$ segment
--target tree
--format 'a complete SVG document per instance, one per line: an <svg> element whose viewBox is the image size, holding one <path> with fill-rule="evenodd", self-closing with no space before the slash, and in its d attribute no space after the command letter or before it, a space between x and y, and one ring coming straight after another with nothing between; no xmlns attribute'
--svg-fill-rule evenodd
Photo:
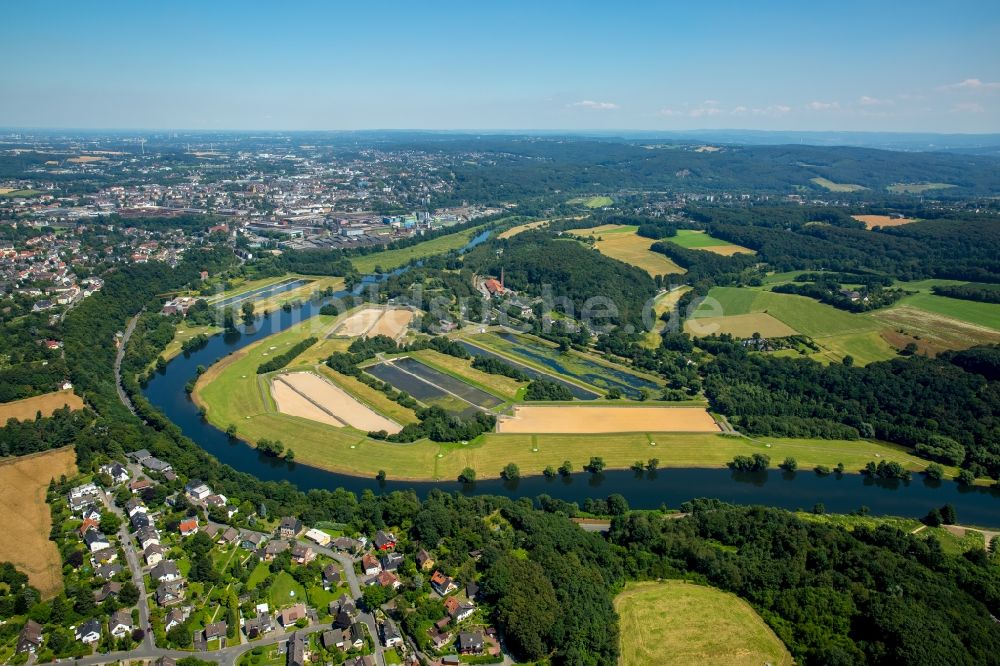
<svg viewBox="0 0 1000 666"><path fill-rule="evenodd" d="M786 457L779 467L784 470L788 472L792 472L796 471L797 467L797 462L795 458L791 457Z"/></svg>
<svg viewBox="0 0 1000 666"><path fill-rule="evenodd" d="M138 602L140 594L136 585L130 580L123 583L120 591L118 595L118 599L123 606L129 607L134 605Z"/></svg>
<svg viewBox="0 0 1000 666"><path fill-rule="evenodd" d="M654 471L658 470L659 462L658 458L650 458L647 462L646 468L650 471Z"/></svg>
<svg viewBox="0 0 1000 666"><path fill-rule="evenodd" d="M470 484L475 482L476 478L476 471L470 467L465 467L459 475L458 480L463 483Z"/></svg>
<svg viewBox="0 0 1000 666"><path fill-rule="evenodd" d="M518 466L514 463L508 463L502 471L502 477L505 479L510 481L520 479L520 471Z"/></svg>
<svg viewBox="0 0 1000 666"><path fill-rule="evenodd" d="M927 466L924 473L927 478L933 480L941 480L944 475L944 469L939 463L932 463Z"/></svg>
<svg viewBox="0 0 1000 666"><path fill-rule="evenodd" d="M607 499L608 513L613 516L621 516L627 514L629 510L629 506L627 500L620 494L611 494Z"/></svg>
<svg viewBox="0 0 1000 666"><path fill-rule="evenodd" d="M957 477L957 482L962 485L969 486L975 485L976 476L974 472L968 469L961 469Z"/></svg>
<svg viewBox="0 0 1000 666"><path fill-rule="evenodd" d="M293 449L288 448L285 453L284 457L287 462L292 462L295 458L295 454Z"/></svg>
<svg viewBox="0 0 1000 666"><path fill-rule="evenodd" d="M246 299L243 303L241 307L242 318L245 324L249 325L253 323L254 319L254 302L250 299Z"/></svg>
<svg viewBox="0 0 1000 666"><path fill-rule="evenodd" d="M115 534L120 528L122 522L118 515L108 510L106 510L101 512L101 518L100 522L101 526L101 530L107 534Z"/></svg>
<svg viewBox="0 0 1000 666"><path fill-rule="evenodd" d="M945 524L950 524L952 525L957 523L957 513L955 508L951 503L946 503L940 510L942 521Z"/></svg>
<svg viewBox="0 0 1000 666"><path fill-rule="evenodd" d="M387 475L385 471L381 469L377 472L376 476L376 480L381 483L386 481Z"/></svg>
<svg viewBox="0 0 1000 666"><path fill-rule="evenodd" d="M563 476L568 476L572 473L573 467L571 461L565 460L562 464L558 469L558 473Z"/></svg>
<svg viewBox="0 0 1000 666"><path fill-rule="evenodd" d="M645 468L645 464L641 460L637 460L631 465L631 469L636 472L642 472Z"/></svg>
<svg viewBox="0 0 1000 666"><path fill-rule="evenodd" d="M605 469L605 463L602 457L596 456L592 456L586 468L590 472L596 474L600 474Z"/></svg>
<svg viewBox="0 0 1000 666"><path fill-rule="evenodd" d="M933 507L924 518L922 522L931 527L939 527L942 523L942 517L939 509Z"/></svg>
<svg viewBox="0 0 1000 666"><path fill-rule="evenodd" d="M547 478L551 479L557 476L557 472L556 468L549 464L543 471L543 475Z"/></svg>

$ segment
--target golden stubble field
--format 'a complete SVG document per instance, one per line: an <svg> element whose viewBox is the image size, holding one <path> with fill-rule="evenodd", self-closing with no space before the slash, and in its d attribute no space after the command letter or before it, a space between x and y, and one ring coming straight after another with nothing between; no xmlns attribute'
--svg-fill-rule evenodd
<svg viewBox="0 0 1000 666"><path fill-rule="evenodd" d="M45 394L6 403L0 403L0 427L12 418L20 421L25 420L34 420L39 411L44 417L48 417L56 410L68 405L71 410L83 409L84 404L81 398L70 389Z"/></svg>
<svg viewBox="0 0 1000 666"><path fill-rule="evenodd" d="M46 492L50 480L65 475L69 477L77 473L75 450L70 447L61 449L0 461L0 510L8 519L4 539L0 540L0 561L10 561L29 576L30 582L48 599L62 590L62 567L60 555L55 544L49 538L51 527L50 507L46 502Z"/></svg>

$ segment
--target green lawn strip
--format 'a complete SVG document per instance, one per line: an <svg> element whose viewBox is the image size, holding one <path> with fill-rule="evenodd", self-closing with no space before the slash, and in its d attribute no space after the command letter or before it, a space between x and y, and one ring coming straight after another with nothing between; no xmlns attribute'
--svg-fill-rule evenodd
<svg viewBox="0 0 1000 666"><path fill-rule="evenodd" d="M899 306L909 306L932 313L1000 331L1000 304L984 303L940 296L929 293L917 293L903 298L894 305Z"/></svg>
<svg viewBox="0 0 1000 666"><path fill-rule="evenodd" d="M308 601L305 589L286 571L282 571L276 575L269 591L269 596L270 602L275 611L297 603L305 603Z"/></svg>
<svg viewBox="0 0 1000 666"><path fill-rule="evenodd" d="M482 225L441 236L403 248L382 251L362 256L353 257L349 260L360 273L374 273L376 266L386 271L394 269L416 260L462 248L476 235L484 229Z"/></svg>

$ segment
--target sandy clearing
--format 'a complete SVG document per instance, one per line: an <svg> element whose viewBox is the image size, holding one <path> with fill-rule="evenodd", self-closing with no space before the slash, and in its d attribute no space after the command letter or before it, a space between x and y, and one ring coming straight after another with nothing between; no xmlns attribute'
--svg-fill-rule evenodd
<svg viewBox="0 0 1000 666"><path fill-rule="evenodd" d="M498 433L573 433L660 432L719 432L719 427L705 409L700 407L644 407L521 405L514 407L514 417L501 417L498 426Z"/></svg>
<svg viewBox="0 0 1000 666"><path fill-rule="evenodd" d="M45 500L48 483L53 478L57 479L64 474L68 477L77 474L76 455L72 447L39 453L0 462L0 510L5 515L18 517L7 522L5 539L0 540L0 561L10 561L27 574L32 585L39 589L45 599L52 597L63 588L61 559L54 542L48 540L51 529L51 511Z"/></svg>
<svg viewBox="0 0 1000 666"><path fill-rule="evenodd" d="M506 239L528 230L535 229L548 224L549 220L542 220L519 225L511 228L503 232L496 237L499 239Z"/></svg>
<svg viewBox="0 0 1000 666"><path fill-rule="evenodd" d="M384 335L397 340L405 331L414 317L414 313L409 310L391 309L386 311L378 320L368 333L369 336L380 335Z"/></svg>
<svg viewBox="0 0 1000 666"><path fill-rule="evenodd" d="M34 420L39 410L44 417L50 416L55 410L68 405L72 411L83 408L84 404L81 398L70 389L45 394L6 403L0 403L0 427L6 424L7 420L13 418L19 420Z"/></svg>
<svg viewBox="0 0 1000 666"><path fill-rule="evenodd" d="M384 431L394 433L401 431L400 425L377 413L357 400L342 389L317 374L310 372L294 372L277 376L272 382L272 393L280 412L318 421L339 427L345 423L360 430L367 431Z"/></svg>
<svg viewBox="0 0 1000 666"><path fill-rule="evenodd" d="M917 221L916 219L891 217L887 215L853 215L853 219L863 222L866 226L866 228L871 229L875 227L891 227L900 226Z"/></svg>
<svg viewBox="0 0 1000 666"><path fill-rule="evenodd" d="M89 163L103 161L107 159L106 157L91 155L84 155L81 156L70 158L67 161L71 163Z"/></svg>
<svg viewBox="0 0 1000 666"><path fill-rule="evenodd" d="M717 246L709 246L694 248L692 248L710 252L724 256L731 256L737 254L756 254L753 250L736 245L721 245Z"/></svg>
<svg viewBox="0 0 1000 666"><path fill-rule="evenodd" d="M334 335L352 337L358 337L368 332L376 323L383 314L383 310L376 308L365 308L352 314L343 321L333 333Z"/></svg>

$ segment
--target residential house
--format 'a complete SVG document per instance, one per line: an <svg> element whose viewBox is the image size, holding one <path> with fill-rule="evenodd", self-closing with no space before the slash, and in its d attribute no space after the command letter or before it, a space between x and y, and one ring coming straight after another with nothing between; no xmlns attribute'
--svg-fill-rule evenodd
<svg viewBox="0 0 1000 666"><path fill-rule="evenodd" d="M380 562L384 571L395 571L402 565L404 558L402 554L395 552L388 552L381 558Z"/></svg>
<svg viewBox="0 0 1000 666"><path fill-rule="evenodd" d="M239 531L235 528L231 526L221 532L220 532L218 541L221 543L226 545L234 543L239 539Z"/></svg>
<svg viewBox="0 0 1000 666"><path fill-rule="evenodd" d="M177 565L173 560L163 560L149 571L152 580L158 582L170 582L175 581L181 578L181 574Z"/></svg>
<svg viewBox="0 0 1000 666"><path fill-rule="evenodd" d="M332 587L334 587L340 583L341 579L341 575L338 568L335 564L331 563L325 566L322 573L324 588L328 590Z"/></svg>
<svg viewBox="0 0 1000 666"><path fill-rule="evenodd" d="M130 517L130 522L132 529L136 531L143 528L152 527L153 524L151 519L146 512L138 512Z"/></svg>
<svg viewBox="0 0 1000 666"><path fill-rule="evenodd" d="M378 560L371 554L363 555L361 567L364 574L368 576L373 576L378 574L381 570L381 566Z"/></svg>
<svg viewBox="0 0 1000 666"><path fill-rule="evenodd" d="M115 563L106 564L98 567L95 570L95 575L102 580L109 581L124 570L119 563L115 562Z"/></svg>
<svg viewBox="0 0 1000 666"><path fill-rule="evenodd" d="M283 517L280 522L278 530L279 536L286 539L294 539L302 529L303 526L300 520L294 517Z"/></svg>
<svg viewBox="0 0 1000 666"><path fill-rule="evenodd" d="M222 620L214 623L207 624L204 629L204 639L206 642L212 640L225 638L228 629L226 621Z"/></svg>
<svg viewBox="0 0 1000 666"><path fill-rule="evenodd" d="M480 630L475 632L460 632L455 646L460 654L481 654L484 649L484 637Z"/></svg>
<svg viewBox="0 0 1000 666"><path fill-rule="evenodd" d="M85 517L83 521L78 530L81 537L91 530L97 530L100 524L99 519L95 519L91 517Z"/></svg>
<svg viewBox="0 0 1000 666"><path fill-rule="evenodd" d="M347 537L342 536L333 540L332 544L334 548L352 554L358 553L362 547L361 541Z"/></svg>
<svg viewBox="0 0 1000 666"><path fill-rule="evenodd" d="M373 543L378 550L383 551L394 549L397 543L396 537L392 533L388 533L380 530L376 534Z"/></svg>
<svg viewBox="0 0 1000 666"><path fill-rule="evenodd" d="M112 614L109 623L109 629L111 634L116 638L121 638L132 632L133 628L132 616L130 611L126 609L121 609Z"/></svg>
<svg viewBox="0 0 1000 666"><path fill-rule="evenodd" d="M154 457L148 457L142 464L143 466L152 471L162 473L169 480L173 480L169 477L173 466L166 462Z"/></svg>
<svg viewBox="0 0 1000 666"><path fill-rule="evenodd" d="M130 518L138 512L147 513L147 509L140 499L134 497L125 502L124 509Z"/></svg>
<svg viewBox="0 0 1000 666"><path fill-rule="evenodd" d="M180 522L178 528L181 535L185 537L197 532L199 528L199 522L197 517L193 517Z"/></svg>
<svg viewBox="0 0 1000 666"><path fill-rule="evenodd" d="M77 640L86 644L91 645L95 644L100 640L102 627L101 622L96 619L90 619L78 625L75 630L75 635Z"/></svg>
<svg viewBox="0 0 1000 666"><path fill-rule="evenodd" d="M474 601L479 592L479 588L478 584L474 581L470 581L466 586L466 595L470 600Z"/></svg>
<svg viewBox="0 0 1000 666"><path fill-rule="evenodd" d="M118 553L117 549L109 547L97 551L92 554L92 559L95 564L107 564L116 561L118 557Z"/></svg>
<svg viewBox="0 0 1000 666"><path fill-rule="evenodd" d="M434 561L430 555L426 550L422 549L417 554L415 558L418 568L424 571L429 571L434 566Z"/></svg>
<svg viewBox="0 0 1000 666"><path fill-rule="evenodd" d="M199 479L192 479L184 486L184 491L187 496L194 501L201 501L208 497L212 492L210 487Z"/></svg>
<svg viewBox="0 0 1000 666"><path fill-rule="evenodd" d="M107 474L112 480L114 484L121 484L128 480L130 476L126 467L117 462L114 462L109 464L103 465L100 469L101 472Z"/></svg>
<svg viewBox="0 0 1000 666"><path fill-rule="evenodd" d="M387 618L385 622L381 625L383 643L385 647L390 648L401 646L403 642L402 637L394 622L390 619Z"/></svg>
<svg viewBox="0 0 1000 666"><path fill-rule="evenodd" d="M144 464L145 460L149 459L152 455L148 450L144 449L139 449L141 450L134 451L127 454L126 455L137 463Z"/></svg>
<svg viewBox="0 0 1000 666"><path fill-rule="evenodd" d="M158 564L163 560L165 551L160 545L155 543L150 545L143 550L143 555L146 565L152 567Z"/></svg>
<svg viewBox="0 0 1000 666"><path fill-rule="evenodd" d="M305 666L305 645L304 636L299 632L294 632L288 641L286 660L287 666Z"/></svg>
<svg viewBox="0 0 1000 666"><path fill-rule="evenodd" d="M443 574L440 570L436 570L432 576L430 581L433 589L442 597L446 596L459 589L453 579Z"/></svg>
<svg viewBox="0 0 1000 666"><path fill-rule="evenodd" d="M274 630L274 623L269 613L261 610L255 618L250 619L245 622L245 631L248 639L252 639L270 632Z"/></svg>
<svg viewBox="0 0 1000 666"><path fill-rule="evenodd" d="M145 478L141 478L133 481L128 486L131 492L138 494L152 487L152 484L149 479Z"/></svg>
<svg viewBox="0 0 1000 666"><path fill-rule="evenodd" d="M372 655L360 655L362 656L351 657L344 661L343 666L375 666L376 662Z"/></svg>
<svg viewBox="0 0 1000 666"><path fill-rule="evenodd" d="M383 587L390 587L395 590L401 586L401 582L397 576L391 572L387 571L383 571L376 576L375 579L378 584Z"/></svg>
<svg viewBox="0 0 1000 666"><path fill-rule="evenodd" d="M461 601L456 597L452 596L447 598L444 603L445 609L456 623L463 621L472 615L475 611L476 607L473 603L466 601Z"/></svg>
<svg viewBox="0 0 1000 666"><path fill-rule="evenodd" d="M143 550L154 544L159 546L160 542L160 538L158 532L152 527L140 528L136 533L136 537Z"/></svg>
<svg viewBox="0 0 1000 666"><path fill-rule="evenodd" d="M182 601L184 597L183 586L183 579L169 581L161 583L157 586L155 594L157 604L162 607L173 605Z"/></svg>
<svg viewBox="0 0 1000 666"><path fill-rule="evenodd" d="M360 622L356 622L351 625L349 633L349 645L355 649L359 649L364 646L365 638L365 625Z"/></svg>
<svg viewBox="0 0 1000 666"><path fill-rule="evenodd" d="M291 554L292 560L298 564L303 565L309 564L316 556L311 547L309 546L296 543L291 550Z"/></svg>
<svg viewBox="0 0 1000 666"><path fill-rule="evenodd" d="M290 547L288 541L280 540L274 540L267 543L263 550L263 561L272 561L276 555L289 550Z"/></svg>
<svg viewBox="0 0 1000 666"><path fill-rule="evenodd" d="M170 610L166 615L164 621L165 631L169 632L174 627L184 623L190 615L190 608L185 607Z"/></svg>
<svg viewBox="0 0 1000 666"><path fill-rule="evenodd" d="M33 620L29 619L25 624L18 637L16 648L17 654L35 654L41 646L43 638L41 625Z"/></svg>
<svg viewBox="0 0 1000 666"><path fill-rule="evenodd" d="M354 617L350 614L343 610L336 612L332 625L336 628L344 630L349 629L354 622ZM331 602L332 605L335 602Z"/></svg>
<svg viewBox="0 0 1000 666"><path fill-rule="evenodd" d="M86 533L83 538L84 543L87 545L91 553L92 553L109 548L111 544L107 537L101 532L92 530Z"/></svg>
<svg viewBox="0 0 1000 666"><path fill-rule="evenodd" d="M344 631L340 629L328 629L323 632L321 636L321 643L325 649L330 650L335 648L339 649L343 649L345 645L345 640Z"/></svg>
<svg viewBox="0 0 1000 666"><path fill-rule="evenodd" d="M283 627L287 628L299 620L306 617L306 608L303 603L299 603L281 610L278 616L278 618Z"/></svg>
<svg viewBox="0 0 1000 666"><path fill-rule="evenodd" d="M260 533L247 531L242 533L240 540L241 547L247 550L254 551L259 549L261 545L266 541L266 537Z"/></svg>
<svg viewBox="0 0 1000 666"><path fill-rule="evenodd" d="M440 650L446 646L452 639L452 632L442 632L436 627L432 627L428 629L428 635L430 638L432 646L437 650Z"/></svg>
<svg viewBox="0 0 1000 666"><path fill-rule="evenodd" d="M101 603L111 596L117 596L121 590L123 584L112 581L106 583L98 590L94 591L94 598L97 603Z"/></svg>

